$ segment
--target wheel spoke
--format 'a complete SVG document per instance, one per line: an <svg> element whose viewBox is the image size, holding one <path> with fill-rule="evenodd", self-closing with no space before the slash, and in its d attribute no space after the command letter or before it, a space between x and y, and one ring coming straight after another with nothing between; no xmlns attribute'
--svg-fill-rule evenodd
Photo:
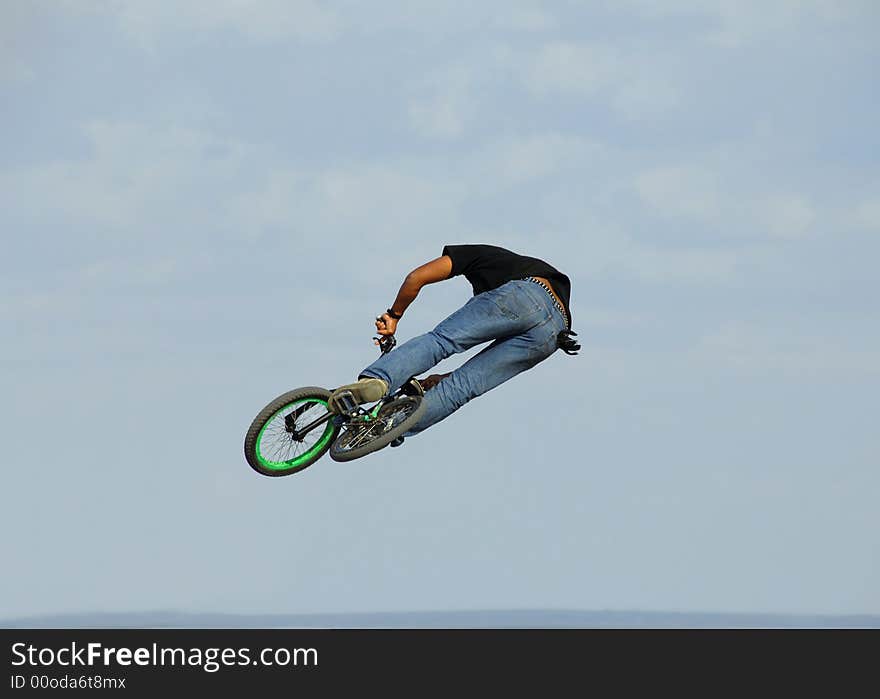
<svg viewBox="0 0 880 699"><path fill-rule="evenodd" d="M337 441L336 449L340 452L349 452L363 447L370 442L379 438L408 418L415 410L417 406L409 401L401 405L393 405L388 408L381 409L375 418L368 423L350 423L344 427L344 433Z"/></svg>
<svg viewBox="0 0 880 699"><path fill-rule="evenodd" d="M294 460L314 447L323 436L326 431L316 429L307 434L301 442L293 439L291 434L287 430L285 417L295 410L303 408L302 401L283 411L278 411L263 428L258 447L265 460L271 463L280 465ZM304 425L314 420L319 414L324 405L316 401L308 401L312 403L299 414L295 424Z"/></svg>

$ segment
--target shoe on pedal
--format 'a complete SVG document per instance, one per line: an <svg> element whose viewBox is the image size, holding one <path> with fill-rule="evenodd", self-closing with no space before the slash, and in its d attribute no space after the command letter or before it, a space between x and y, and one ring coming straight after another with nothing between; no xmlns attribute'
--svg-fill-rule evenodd
<svg viewBox="0 0 880 699"><path fill-rule="evenodd" d="M333 412L343 412L343 406L337 404L337 397L344 392L348 392L358 404L368 403L377 401L386 394L388 387L385 381L377 378L367 377L360 379L355 383L342 386L334 390L328 399L328 408Z"/></svg>

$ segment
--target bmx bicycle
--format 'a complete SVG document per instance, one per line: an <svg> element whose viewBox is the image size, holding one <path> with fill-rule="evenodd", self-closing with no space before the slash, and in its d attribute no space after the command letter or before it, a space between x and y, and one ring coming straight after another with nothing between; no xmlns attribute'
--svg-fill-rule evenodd
<svg viewBox="0 0 880 699"><path fill-rule="evenodd" d="M359 405L349 391L341 393L336 400L340 408L339 412L330 411L327 401L333 390L309 385L289 391L272 400L257 414L247 431L244 442L244 454L249 465L260 474L272 477L286 476L301 472L329 452L333 461L344 462L365 456L389 445L414 426L425 410L423 399L424 391L414 376L399 389L373 404ZM392 350L396 343L393 335L376 338L383 354Z"/></svg>

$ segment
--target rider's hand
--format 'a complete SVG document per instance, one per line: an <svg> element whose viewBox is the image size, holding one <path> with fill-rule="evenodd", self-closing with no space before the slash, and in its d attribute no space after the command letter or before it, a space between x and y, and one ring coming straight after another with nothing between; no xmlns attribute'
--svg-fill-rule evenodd
<svg viewBox="0 0 880 699"><path fill-rule="evenodd" d="M391 317L388 313L384 313L384 314L376 318L375 323L378 334L384 336L396 334L395 333L398 321Z"/></svg>

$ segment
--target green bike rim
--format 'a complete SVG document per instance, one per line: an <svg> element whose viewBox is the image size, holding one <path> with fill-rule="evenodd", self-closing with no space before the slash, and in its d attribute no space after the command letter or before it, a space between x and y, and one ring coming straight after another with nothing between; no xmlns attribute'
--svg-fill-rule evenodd
<svg viewBox="0 0 880 699"><path fill-rule="evenodd" d="M306 398L286 405L277 411L265 422L256 439L255 448L256 459L263 468L274 471L294 470L307 465L314 456L325 448L333 436L335 429L332 423L328 421L323 433L316 443L300 454L292 458L283 460L273 460L263 455L262 448L264 435L268 427L280 418L283 422L283 416L304 403L313 403L327 408L327 401L315 398Z"/></svg>

